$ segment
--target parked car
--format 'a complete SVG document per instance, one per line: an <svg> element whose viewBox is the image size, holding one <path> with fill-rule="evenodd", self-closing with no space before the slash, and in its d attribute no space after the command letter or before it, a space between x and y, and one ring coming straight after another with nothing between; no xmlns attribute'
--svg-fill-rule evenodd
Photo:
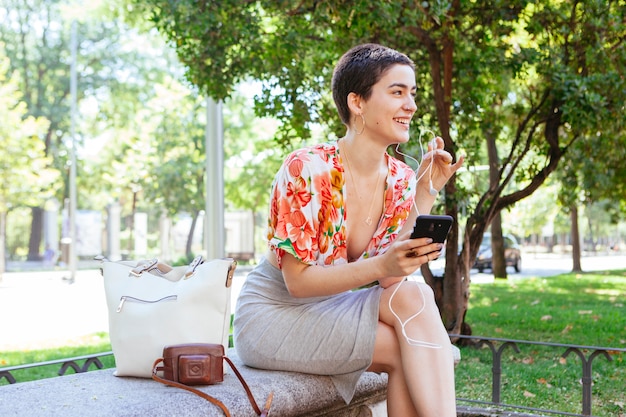
<svg viewBox="0 0 626 417"><path fill-rule="evenodd" d="M503 236L504 242L504 247L506 266L513 266L516 272L521 272L521 252L520 247L515 237L507 234ZM474 266L479 272L483 272L486 269L492 269L492 257L491 234L485 232Z"/></svg>

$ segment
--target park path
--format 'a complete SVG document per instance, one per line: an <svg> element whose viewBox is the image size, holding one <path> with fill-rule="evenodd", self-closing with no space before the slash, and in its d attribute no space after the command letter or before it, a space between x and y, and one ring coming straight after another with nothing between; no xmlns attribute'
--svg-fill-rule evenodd
<svg viewBox="0 0 626 417"><path fill-rule="evenodd" d="M12 350L29 350L60 346L84 344L90 342L88 336L100 332L108 333L108 315L102 277L99 269L77 270L73 284L67 281L68 271L36 271L5 273L0 284L0 352ZM233 278L232 305L245 279L244 271L240 271Z"/></svg>
<svg viewBox="0 0 626 417"><path fill-rule="evenodd" d="M0 352L11 350L28 350L88 343L90 335L100 332L108 333L108 315L104 293L102 276L97 268L76 271L75 282L71 283L64 278L69 275L65 270L13 272L5 273L0 284ZM553 275L571 270L571 258L550 256L536 256L532 255L524 255L523 274L510 274L510 279L521 279L528 276L538 276ZM584 257L582 261L583 269L588 271L626 268L626 255L621 255ZM245 279L247 268L242 267L237 270L233 282L232 303L234 307L236 298ZM493 275L473 271L472 282L477 284L493 282Z"/></svg>

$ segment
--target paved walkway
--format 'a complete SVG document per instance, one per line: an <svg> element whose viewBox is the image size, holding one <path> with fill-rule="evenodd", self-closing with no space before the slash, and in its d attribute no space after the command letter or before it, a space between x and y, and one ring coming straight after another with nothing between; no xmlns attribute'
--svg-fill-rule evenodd
<svg viewBox="0 0 626 417"><path fill-rule="evenodd" d="M69 275L64 271L5 273L0 288L0 350L27 350L64 345L70 343L80 344L80 338L97 332L108 332L108 320L101 275L98 270L82 270L77 272L73 285L63 278Z"/></svg>
<svg viewBox="0 0 626 417"><path fill-rule="evenodd" d="M4 274L0 287L0 351L15 350L28 350L76 344L89 343L87 336L100 332L108 333L108 315L102 277L99 269L77 270L73 284L67 280L68 272L63 270L47 271L11 272ZM232 293L233 305L245 278L242 270L234 276Z"/></svg>
<svg viewBox="0 0 626 417"><path fill-rule="evenodd" d="M66 270L13 272L5 273L0 286L0 351L13 350L27 350L72 344L86 343L88 336L98 332L108 333L108 316L104 293L102 277L98 269L77 270L74 283L67 281L68 274ZM550 256L531 256L524 257L524 270L528 272L544 271L544 275L552 275L571 270L571 258ZM626 268L626 255L617 256L607 256L585 257L582 261L583 269L587 271ZM239 267L233 281L232 301L234 306L237 295L245 279L246 268ZM494 281L492 275L475 273L472 277L472 283L486 283ZM547 265L544 270L541 265Z"/></svg>

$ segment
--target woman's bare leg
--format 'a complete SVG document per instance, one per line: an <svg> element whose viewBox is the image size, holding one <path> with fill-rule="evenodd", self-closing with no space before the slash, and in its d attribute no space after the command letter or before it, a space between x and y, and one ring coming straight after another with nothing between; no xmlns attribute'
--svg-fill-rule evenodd
<svg viewBox="0 0 626 417"><path fill-rule="evenodd" d="M453 359L449 337L442 323L438 308L435 303L432 289L425 284L408 281L390 287L384 290L381 296L379 317L382 322L394 328L402 359L402 366L407 387L418 415L422 417L449 417L456 416L456 407ZM402 333L402 326L389 307L389 301L397 285L400 285L392 300L391 305L395 313L404 322L424 307L420 314L408 322L405 327L405 333L411 339L437 345L437 348L420 346L407 340Z"/></svg>
<svg viewBox="0 0 626 417"><path fill-rule="evenodd" d="M387 400L387 413L388 417L418 417L409 391L406 382L400 352L400 348L394 328L383 323L379 322L377 329L373 360L369 370L376 372L384 372L388 374Z"/></svg>

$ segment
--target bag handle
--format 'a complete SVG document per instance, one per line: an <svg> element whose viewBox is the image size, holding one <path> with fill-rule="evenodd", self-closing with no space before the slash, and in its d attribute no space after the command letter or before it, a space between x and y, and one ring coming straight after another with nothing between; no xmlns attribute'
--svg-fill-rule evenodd
<svg viewBox="0 0 626 417"><path fill-rule="evenodd" d="M136 265L130 265L128 261L114 261L132 268L129 272L129 276L140 278L143 273L148 272L158 276L164 277L173 270L173 266L160 262L157 257L150 260L143 260L136 263ZM205 261L202 255L198 255L187 267L182 277L184 279L189 279L194 275L198 267L205 263ZM237 261L229 257L219 259L230 261L227 273L225 285L228 289L231 287L233 278L237 265ZM97 255L93 259L103 262L112 262L101 255ZM100 268L101 275L104 275L104 270Z"/></svg>
<svg viewBox="0 0 626 417"><path fill-rule="evenodd" d="M167 385L183 389L193 393L205 399L220 408L224 413L226 417L232 417L227 407L219 400L199 390L181 383L162 378L157 375L157 371L158 371L163 369L157 365L163 361L163 358L158 358L153 365L152 379ZM224 355L223 358L230 366L241 383L247 395L249 401L256 413L261 417L268 417L273 397L273 391L269 394L262 412L257 404L248 385L232 361Z"/></svg>

